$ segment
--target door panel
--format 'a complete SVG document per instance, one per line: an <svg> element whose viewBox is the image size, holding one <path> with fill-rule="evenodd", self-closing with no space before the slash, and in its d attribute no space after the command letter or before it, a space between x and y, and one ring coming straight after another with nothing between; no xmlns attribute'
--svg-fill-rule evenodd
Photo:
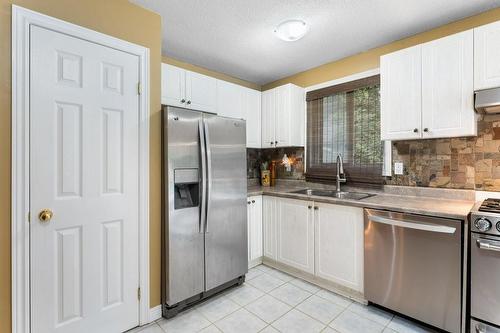
<svg viewBox="0 0 500 333"><path fill-rule="evenodd" d="M249 219L250 217L248 230L249 236L249 261L256 260L262 257L262 237L263 233L262 226L262 196L254 196L248 198L249 203Z"/></svg>
<svg viewBox="0 0 500 333"><path fill-rule="evenodd" d="M421 121L422 101L421 72L422 68L421 59L421 45L408 48L380 57L381 87L381 140L412 139L421 138Z"/></svg>
<svg viewBox="0 0 500 333"><path fill-rule="evenodd" d="M84 332L99 331L114 332L123 331L138 325L139 313L137 290L139 285L138 258L138 204L139 198L138 151L139 101L137 91L139 79L139 58L133 55L32 25L30 43L30 177L31 187L30 208L32 219L30 227L31 301L32 331L37 332ZM54 215L50 221L42 222L36 217L42 209L51 209Z"/></svg>
<svg viewBox="0 0 500 333"><path fill-rule="evenodd" d="M235 118L242 119L244 118L243 101L244 95L244 88L235 84L221 80L217 80L217 113L222 116Z"/></svg>
<svg viewBox="0 0 500 333"><path fill-rule="evenodd" d="M185 84L186 80L186 70L170 65L166 64L162 64L161 93L161 104L168 105L180 107L186 107L186 88Z"/></svg>
<svg viewBox="0 0 500 333"><path fill-rule="evenodd" d="M320 204L316 203L317 208L315 216L315 267L316 275L320 277L334 282L363 293L363 211L361 208L328 204Z"/></svg>
<svg viewBox="0 0 500 333"><path fill-rule="evenodd" d="M196 110L211 112L216 112L216 79L204 75L189 71L186 71L186 107Z"/></svg>
<svg viewBox="0 0 500 333"><path fill-rule="evenodd" d="M261 139L262 148L270 148L274 147L275 135L275 96L276 88L262 92L262 126L261 132L262 134Z"/></svg>
<svg viewBox="0 0 500 333"><path fill-rule="evenodd" d="M422 116L423 138L429 138L448 137L476 135L476 117L473 101L473 31L469 30L457 34L426 43L422 45Z"/></svg>
<svg viewBox="0 0 500 333"><path fill-rule="evenodd" d="M479 90L493 88L500 86L500 62L497 60L500 59L500 22L495 22L474 29L474 90Z"/></svg>
<svg viewBox="0 0 500 333"><path fill-rule="evenodd" d="M246 144L245 121L215 116L205 115L205 135L207 147L207 179L208 183L207 190L207 218L205 240L205 263L206 291L245 274L248 269L247 243L248 239L247 232L247 195L246 160Z"/></svg>
<svg viewBox="0 0 500 333"><path fill-rule="evenodd" d="M165 215L169 217L166 222L163 236L165 241L163 269L165 284L163 299L169 305L174 305L179 302L204 291L204 243L203 228L200 224L200 212L201 208L199 202L188 207L180 204L176 205L175 200L180 198L181 194L185 195L183 186L194 186L196 192L197 187L197 195L201 200L201 192L203 188L201 183L200 136L201 113L172 107L167 107L164 111L163 115L169 141L164 143L165 150L164 155L166 165L168 165L168 179L165 196L168 200ZM176 175L185 170L195 170L193 174L198 175L194 180L195 184L185 185L183 180L176 179ZM180 183L177 187L176 182Z"/></svg>
<svg viewBox="0 0 500 333"><path fill-rule="evenodd" d="M261 92L251 89L244 88L244 100L243 106L244 114L243 116L246 121L247 128L246 129L247 144L247 148L261 148L261 105Z"/></svg>
<svg viewBox="0 0 500 333"><path fill-rule="evenodd" d="M304 271L309 273L314 274L314 238L313 203L301 200L285 199L279 198L278 203L277 238L277 261Z"/></svg>
<svg viewBox="0 0 500 333"><path fill-rule="evenodd" d="M268 258L276 260L277 246L277 205L277 198L268 196L263 196L262 216L263 224L263 255Z"/></svg>
<svg viewBox="0 0 500 333"><path fill-rule="evenodd" d="M290 136L292 111L291 108L291 85L287 84L276 88L274 96L275 98L275 102L274 106L275 112L274 120L275 134L275 147L286 146L290 146Z"/></svg>

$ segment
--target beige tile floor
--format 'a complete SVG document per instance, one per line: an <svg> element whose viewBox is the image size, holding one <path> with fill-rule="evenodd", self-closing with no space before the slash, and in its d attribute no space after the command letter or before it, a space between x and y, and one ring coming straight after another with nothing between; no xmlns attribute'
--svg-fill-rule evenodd
<svg viewBox="0 0 500 333"><path fill-rule="evenodd" d="M418 333L431 331L412 322L371 306L365 306L269 267L261 265L250 270L246 277L246 281L242 286L229 290L190 309L169 320L161 319L147 326L132 330L133 333L174 333L178 332L231 333L277 332L290 333L328 332L345 333Z"/></svg>

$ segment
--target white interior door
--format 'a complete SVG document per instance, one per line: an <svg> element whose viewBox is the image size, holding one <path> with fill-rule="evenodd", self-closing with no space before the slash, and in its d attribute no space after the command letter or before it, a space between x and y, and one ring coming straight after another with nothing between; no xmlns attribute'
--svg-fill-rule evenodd
<svg viewBox="0 0 500 333"><path fill-rule="evenodd" d="M139 283L138 211L139 200L138 149L139 99L137 89L139 78L139 60L137 56L32 25L30 44L30 198L31 332L120 332L139 325L138 287ZM51 209L53 218L43 223L38 216L43 209Z"/></svg>

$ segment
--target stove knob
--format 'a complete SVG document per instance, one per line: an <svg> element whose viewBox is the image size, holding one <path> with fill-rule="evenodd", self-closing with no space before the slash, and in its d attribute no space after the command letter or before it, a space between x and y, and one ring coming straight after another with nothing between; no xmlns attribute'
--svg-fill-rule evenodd
<svg viewBox="0 0 500 333"><path fill-rule="evenodd" d="M488 231L491 229L492 225L490 221L488 219L484 218L479 218L475 220L474 225L479 231L484 232Z"/></svg>
<svg viewBox="0 0 500 333"><path fill-rule="evenodd" d="M500 232L500 222L497 222L496 227L497 231Z"/></svg>

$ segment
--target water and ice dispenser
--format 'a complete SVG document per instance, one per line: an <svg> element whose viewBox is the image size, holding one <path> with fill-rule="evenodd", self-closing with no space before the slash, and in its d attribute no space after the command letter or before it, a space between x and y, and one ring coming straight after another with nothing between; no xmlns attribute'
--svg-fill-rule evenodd
<svg viewBox="0 0 500 333"><path fill-rule="evenodd" d="M200 187L199 168L179 168L174 170L174 209L181 209L185 208L196 207L199 205L200 193Z"/></svg>

